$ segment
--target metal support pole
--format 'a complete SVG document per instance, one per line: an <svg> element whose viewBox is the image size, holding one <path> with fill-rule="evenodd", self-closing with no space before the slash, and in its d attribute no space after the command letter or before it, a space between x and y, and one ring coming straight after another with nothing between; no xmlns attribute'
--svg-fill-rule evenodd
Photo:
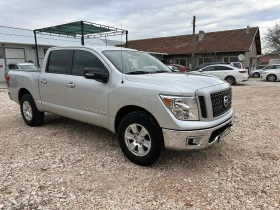
<svg viewBox="0 0 280 210"><path fill-rule="evenodd" d="M82 34L81 41L81 45L84 46L84 32L83 21L81 21L81 30Z"/></svg>
<svg viewBox="0 0 280 210"><path fill-rule="evenodd" d="M128 48L128 31L124 32L126 33L126 48Z"/></svg>
<svg viewBox="0 0 280 210"><path fill-rule="evenodd" d="M40 68L39 60L38 51L37 39L36 35L36 31L34 29L35 46L35 49L36 55L37 64Z"/></svg>
<svg viewBox="0 0 280 210"><path fill-rule="evenodd" d="M192 69L194 69L195 65L195 26L196 18L197 17L193 16L193 22L192 20L193 25L193 29L192 44Z"/></svg>

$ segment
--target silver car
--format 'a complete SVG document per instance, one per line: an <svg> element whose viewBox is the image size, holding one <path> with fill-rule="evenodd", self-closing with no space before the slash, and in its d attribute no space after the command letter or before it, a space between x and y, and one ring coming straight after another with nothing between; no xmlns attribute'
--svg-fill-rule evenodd
<svg viewBox="0 0 280 210"><path fill-rule="evenodd" d="M250 71L249 76L250 74L250 77L256 78L260 78L260 75L264 72L262 71L269 70L277 69L277 66L280 66L280 64L273 64L275 65L271 65L261 68L263 69L258 69Z"/></svg>
<svg viewBox="0 0 280 210"><path fill-rule="evenodd" d="M35 70L40 70L40 68L36 65L32 63L10 63L5 70L5 75L7 75L10 69L11 70L26 70L24 71L28 70L33 71L33 70L37 71Z"/></svg>

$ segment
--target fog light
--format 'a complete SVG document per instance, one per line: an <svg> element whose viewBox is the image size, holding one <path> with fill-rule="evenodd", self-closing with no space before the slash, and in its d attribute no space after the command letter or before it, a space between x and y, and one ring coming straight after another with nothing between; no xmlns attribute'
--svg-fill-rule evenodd
<svg viewBox="0 0 280 210"><path fill-rule="evenodd" d="M200 137L188 137L186 143L187 141L187 146L201 146L202 142L202 138Z"/></svg>

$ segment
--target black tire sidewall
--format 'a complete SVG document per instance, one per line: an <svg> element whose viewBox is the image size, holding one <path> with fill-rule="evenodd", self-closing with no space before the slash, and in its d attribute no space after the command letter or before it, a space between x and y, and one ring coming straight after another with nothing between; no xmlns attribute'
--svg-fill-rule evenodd
<svg viewBox="0 0 280 210"><path fill-rule="evenodd" d="M118 131L118 138L121 149L127 158L131 161L139 165L143 166L147 166L151 165L157 161L161 155L164 146L163 143L162 133L160 129L160 128L152 117L147 114L143 112L132 112L124 117L121 121ZM150 150L147 155L143 156L140 157L133 154L127 147L125 141L124 135L126 130L129 125L134 124L134 123L138 124L144 127L148 132L150 136L151 140L151 146Z"/></svg>
<svg viewBox="0 0 280 210"><path fill-rule="evenodd" d="M266 79L267 81L272 82L276 81L277 79L276 75L272 74L269 74ZM270 76L274 76L274 80L272 81L271 81L267 78Z"/></svg>
<svg viewBox="0 0 280 210"><path fill-rule="evenodd" d="M260 76L260 74L258 73L254 73L253 76L253 78L259 78Z"/></svg>
<svg viewBox="0 0 280 210"><path fill-rule="evenodd" d="M26 124L30 126L34 126L36 123L36 113L37 115L36 111L38 111L33 98L30 94L26 94L22 96L20 101L20 105L21 113L22 117ZM30 105L32 110L32 119L30 121L26 119L23 113L23 104L25 101L29 102Z"/></svg>
<svg viewBox="0 0 280 210"><path fill-rule="evenodd" d="M229 83L229 84L234 85L236 82L235 78L233 76L229 76L224 79ZM230 83L226 80L230 78L231 78L232 79L232 83Z"/></svg>

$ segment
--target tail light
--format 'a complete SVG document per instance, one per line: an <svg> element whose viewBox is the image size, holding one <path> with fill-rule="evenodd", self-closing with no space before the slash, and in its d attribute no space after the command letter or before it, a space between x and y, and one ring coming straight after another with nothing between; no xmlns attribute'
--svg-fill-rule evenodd
<svg viewBox="0 0 280 210"><path fill-rule="evenodd" d="M6 75L5 77L6 79L6 83L9 88L10 76L11 75Z"/></svg>
<svg viewBox="0 0 280 210"><path fill-rule="evenodd" d="M238 72L242 73L247 73L247 71L245 70L242 70Z"/></svg>

